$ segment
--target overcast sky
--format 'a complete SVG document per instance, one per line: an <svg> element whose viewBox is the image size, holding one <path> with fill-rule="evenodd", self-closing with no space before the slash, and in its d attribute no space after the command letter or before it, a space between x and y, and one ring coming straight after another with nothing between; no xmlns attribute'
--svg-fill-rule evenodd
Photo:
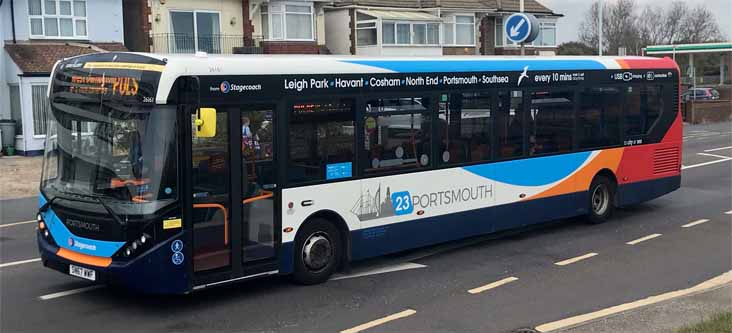
<svg viewBox="0 0 732 333"><path fill-rule="evenodd" d="M592 0L538 0L555 12L563 14L565 16L559 19L558 24L558 43L577 40L579 26L592 2ZM717 15L717 19L723 33L728 40L732 39L732 0L683 0L693 7L703 3ZM641 7L647 4L661 4L672 0L636 0L636 3ZM604 0L607 2L611 2L615 0Z"/></svg>

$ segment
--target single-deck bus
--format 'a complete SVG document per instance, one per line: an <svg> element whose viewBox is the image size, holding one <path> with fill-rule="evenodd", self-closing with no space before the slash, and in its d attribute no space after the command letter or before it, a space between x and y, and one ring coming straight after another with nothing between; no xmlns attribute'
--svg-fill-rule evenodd
<svg viewBox="0 0 732 333"><path fill-rule="evenodd" d="M303 284L321 283L350 261L583 214L594 224L606 220L615 208L653 199L680 188L682 125L679 109L679 69L671 59L633 57L512 57L361 58L329 56L235 56L104 53L68 58L55 65L49 89L50 110L38 218L38 243L44 266L81 278L156 293L185 293L221 284L276 274L290 275Z"/></svg>

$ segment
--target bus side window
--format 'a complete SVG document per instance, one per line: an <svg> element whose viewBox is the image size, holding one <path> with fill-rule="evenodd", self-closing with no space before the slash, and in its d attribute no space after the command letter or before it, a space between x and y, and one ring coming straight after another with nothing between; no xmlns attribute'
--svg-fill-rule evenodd
<svg viewBox="0 0 732 333"><path fill-rule="evenodd" d="M531 108L527 118L529 137L529 155L568 152L572 150L574 137L574 91L565 90L563 91L538 91L531 93Z"/></svg>
<svg viewBox="0 0 732 333"><path fill-rule="evenodd" d="M648 133L660 115L663 108L663 102L661 92L661 86L653 85L647 86L634 86L628 87L626 96L627 100L624 123L625 133L626 138L630 136L643 135Z"/></svg>
<svg viewBox="0 0 732 333"><path fill-rule="evenodd" d="M342 99L308 102L300 102L292 106L289 124L289 153L287 175L290 184L314 182L352 177L352 162L354 158L355 134L355 128L354 99Z"/></svg>
<svg viewBox="0 0 732 333"><path fill-rule="evenodd" d="M437 159L444 165L448 165L461 163L489 161L491 157L490 145L492 132L491 125L492 109L492 94L488 92L465 92L441 95L439 106L438 135L437 142L439 146Z"/></svg>
<svg viewBox="0 0 732 333"><path fill-rule="evenodd" d="M620 135L620 122L622 111L622 93L620 88L614 87L593 87L584 89L580 94L580 107L578 113L578 147L581 149L591 149L619 145L622 141Z"/></svg>
<svg viewBox="0 0 732 333"><path fill-rule="evenodd" d="M523 155L523 133L524 127L522 119L523 111L523 92L519 90L511 91L500 91L498 96L498 108L496 118L497 123L496 130L498 134L497 153L500 158L504 159L508 158L519 157Z"/></svg>
<svg viewBox="0 0 732 333"><path fill-rule="evenodd" d="M384 98L367 100L365 104L366 113L364 121L363 167L366 174L382 173L410 169L429 168L430 158L430 136L431 132L430 111L430 97L414 97Z"/></svg>

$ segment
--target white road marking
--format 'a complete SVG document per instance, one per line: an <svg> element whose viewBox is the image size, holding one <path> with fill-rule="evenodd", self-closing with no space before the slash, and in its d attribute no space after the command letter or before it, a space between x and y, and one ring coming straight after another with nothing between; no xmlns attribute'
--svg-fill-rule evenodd
<svg viewBox="0 0 732 333"><path fill-rule="evenodd" d="M388 322L407 317L416 314L416 310L408 309L407 310L384 317L379 319L362 324L352 328L340 331L340 333L355 333L363 331L376 326L384 324Z"/></svg>
<svg viewBox="0 0 732 333"><path fill-rule="evenodd" d="M35 220L30 220L32 221L14 222L16 223L1 224L0 227L1 228L9 227L14 226L20 225L33 223L37 223L37 221Z"/></svg>
<svg viewBox="0 0 732 333"><path fill-rule="evenodd" d="M655 233L657 234L652 234L644 237L633 240L626 243L628 245L635 245L642 242L652 239L662 236L662 234L661 234Z"/></svg>
<svg viewBox="0 0 732 333"><path fill-rule="evenodd" d="M725 214L730 215L732 215L732 210L725 212Z"/></svg>
<svg viewBox="0 0 732 333"><path fill-rule="evenodd" d="M732 157L728 156L714 154L702 153L698 153L697 155L713 157L718 158L724 159L728 159L732 158Z"/></svg>
<svg viewBox="0 0 732 333"><path fill-rule="evenodd" d="M39 299L44 300L49 300L62 297L81 293L97 289L104 287L104 285L91 285L91 286L75 289L64 291L46 295L40 296Z"/></svg>
<svg viewBox="0 0 732 333"><path fill-rule="evenodd" d="M381 267L373 268L361 271L356 271L346 275L337 275L329 280L338 280L347 279L366 276L373 275L382 274L392 272L412 269L423 268L428 266L424 265L413 263L401 263L401 264L385 266Z"/></svg>
<svg viewBox="0 0 732 333"><path fill-rule="evenodd" d="M687 228L691 227L708 222L710 220L708 219L701 219L699 220L698 220L688 223L684 225L682 225L682 228Z"/></svg>
<svg viewBox="0 0 732 333"><path fill-rule="evenodd" d="M492 289L496 288L509 283L512 282L516 281L519 279L516 277L509 277L498 281L487 284L483 286L468 290L468 293L472 294L476 294Z"/></svg>
<svg viewBox="0 0 732 333"><path fill-rule="evenodd" d="M24 260L12 262L0 264L0 268L19 265L24 264L30 263L37 262L41 260L41 258L36 258L32 259Z"/></svg>
<svg viewBox="0 0 732 333"><path fill-rule="evenodd" d="M732 161L732 158L727 158L723 159L707 162L693 165L685 166L684 167L683 164L681 169L683 170L710 165L719 163L723 162Z"/></svg>
<svg viewBox="0 0 732 333"><path fill-rule="evenodd" d="M544 332L553 331L570 327L574 327L580 324L626 311L649 305L692 294L719 287L728 283L732 282L732 270L712 279L701 283L688 289L684 289L653 296L632 302L619 305L593 312L552 322L540 325L535 328L538 332Z"/></svg>
<svg viewBox="0 0 732 333"><path fill-rule="evenodd" d="M705 150L703 151L707 153L709 152L713 152L717 151L724 150L732 149L732 146L727 146L729 147L723 147L711 149Z"/></svg>
<svg viewBox="0 0 732 333"><path fill-rule="evenodd" d="M565 266L574 263L596 256L599 253L589 253L584 255L568 259L558 262L554 264L560 266Z"/></svg>

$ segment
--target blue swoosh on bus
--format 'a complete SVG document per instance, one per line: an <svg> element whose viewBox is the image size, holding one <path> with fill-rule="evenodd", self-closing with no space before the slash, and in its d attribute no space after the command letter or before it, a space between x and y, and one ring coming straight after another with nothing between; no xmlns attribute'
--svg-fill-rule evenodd
<svg viewBox="0 0 732 333"><path fill-rule="evenodd" d="M520 186L538 186L547 185L563 179L567 177L580 168L591 155L591 151L565 155L551 156L540 158L511 161L493 164L487 164L464 167L463 169L479 176L508 184ZM536 171L541 169L541 173Z"/></svg>
<svg viewBox="0 0 732 333"><path fill-rule="evenodd" d="M126 243L122 242L118 242L97 240L76 236L66 227L50 207L43 215L44 220L56 244L61 247L72 251L99 257L110 257L120 249ZM39 195L39 202L41 207L46 201L43 195ZM72 241L68 242L70 238Z"/></svg>

